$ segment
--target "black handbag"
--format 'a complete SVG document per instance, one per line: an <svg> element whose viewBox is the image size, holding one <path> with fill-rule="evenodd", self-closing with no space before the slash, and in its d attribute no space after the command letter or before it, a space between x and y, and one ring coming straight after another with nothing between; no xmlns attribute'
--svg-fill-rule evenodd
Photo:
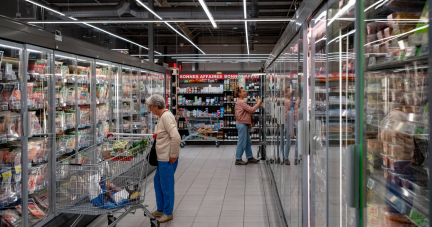
<svg viewBox="0 0 432 227"><path fill-rule="evenodd" d="M148 155L147 156L147 160L151 166L158 166L158 163L156 151L156 138L154 138L154 141L151 149Z"/></svg>

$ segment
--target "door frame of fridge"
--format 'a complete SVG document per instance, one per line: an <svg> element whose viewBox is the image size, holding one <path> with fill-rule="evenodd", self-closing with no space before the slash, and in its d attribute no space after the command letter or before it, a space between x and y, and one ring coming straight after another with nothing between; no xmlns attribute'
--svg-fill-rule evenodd
<svg viewBox="0 0 432 227"><path fill-rule="evenodd" d="M429 43L429 50L428 57L429 55L428 66L428 82L429 86L432 85L432 67L431 69L432 61L432 53L431 48ZM432 93L430 92L428 93L429 111L429 120L428 118L429 124L429 131L431 126L432 120L432 115L430 114L432 110L432 105L430 105L430 101L432 100ZM427 2L429 6L428 10L429 12L429 25L432 24L432 21L430 16L432 12L432 0L428 0ZM430 220L432 216L432 202L430 202L429 207L429 226L431 227L432 225L432 221ZM430 43L432 36L432 28L428 28L428 39ZM428 156L429 166L429 170L432 166L432 156L430 153ZM431 177L430 173L428 177L429 183L429 190L431 190L432 175ZM432 143L429 142L429 153L432 149ZM429 201L432 201L432 193L429 193ZM432 136L430 132L429 135L429 141L432 141Z"/></svg>

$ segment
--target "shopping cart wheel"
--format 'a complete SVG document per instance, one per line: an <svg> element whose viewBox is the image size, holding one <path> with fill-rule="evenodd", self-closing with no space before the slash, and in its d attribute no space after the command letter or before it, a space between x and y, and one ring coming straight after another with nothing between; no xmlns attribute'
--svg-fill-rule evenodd
<svg viewBox="0 0 432 227"><path fill-rule="evenodd" d="M185 147L185 143L183 142L181 142L180 145L181 148L184 148Z"/></svg>
<svg viewBox="0 0 432 227"><path fill-rule="evenodd" d="M218 148L220 146L220 142L216 142L216 147Z"/></svg>
<svg viewBox="0 0 432 227"><path fill-rule="evenodd" d="M112 215L114 214L109 214L107 215L108 221L108 225L112 224L117 218ZM116 225L113 226L116 227Z"/></svg>
<svg viewBox="0 0 432 227"><path fill-rule="evenodd" d="M155 219L151 219L151 227L159 227L160 225L160 223L154 218Z"/></svg>

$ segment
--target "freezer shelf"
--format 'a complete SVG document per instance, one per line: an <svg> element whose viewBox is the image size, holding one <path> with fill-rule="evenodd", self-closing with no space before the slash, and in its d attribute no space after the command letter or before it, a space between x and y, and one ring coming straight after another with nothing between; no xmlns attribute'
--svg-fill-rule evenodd
<svg viewBox="0 0 432 227"><path fill-rule="evenodd" d="M404 214L417 224L425 222L425 218L428 217L429 209L429 200L427 196L423 196L417 195L410 190L406 189L394 184L388 180L385 179L383 175L369 173L367 176L367 187L382 198L391 205L402 214Z"/></svg>

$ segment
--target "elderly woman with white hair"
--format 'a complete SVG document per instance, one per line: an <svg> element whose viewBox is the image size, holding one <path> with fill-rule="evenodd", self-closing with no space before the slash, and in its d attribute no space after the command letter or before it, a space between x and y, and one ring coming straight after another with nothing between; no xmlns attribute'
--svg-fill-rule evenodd
<svg viewBox="0 0 432 227"><path fill-rule="evenodd" d="M155 94L146 100L146 102L151 112L159 118L156 127L155 125L156 143L156 151L158 164L154 178L154 186L157 204L157 210L152 213L160 223L163 223L173 219L173 210L175 198L174 187L175 182L174 175L177 168L181 138L178 132L176 121L174 116L170 111L165 108L165 100L161 95Z"/></svg>

